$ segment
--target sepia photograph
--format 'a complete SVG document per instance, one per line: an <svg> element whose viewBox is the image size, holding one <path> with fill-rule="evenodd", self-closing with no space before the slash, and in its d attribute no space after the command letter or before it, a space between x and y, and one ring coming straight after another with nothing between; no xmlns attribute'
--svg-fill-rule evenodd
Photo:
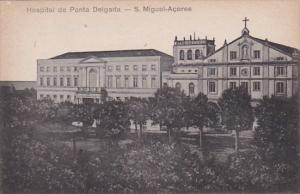
<svg viewBox="0 0 300 194"><path fill-rule="evenodd" d="M299 140L299 82L300 60L300 0L270 0L266 1L252 0L198 0L153 1L135 0L113 1L74 1L70 0L52 1L0 1L0 194L83 194L114 193L300 193L299 160L300 153Z"/></svg>

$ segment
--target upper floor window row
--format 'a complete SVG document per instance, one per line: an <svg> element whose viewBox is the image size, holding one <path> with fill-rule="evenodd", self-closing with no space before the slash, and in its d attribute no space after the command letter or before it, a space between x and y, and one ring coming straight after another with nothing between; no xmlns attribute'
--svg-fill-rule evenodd
<svg viewBox="0 0 300 194"><path fill-rule="evenodd" d="M256 59L260 59L261 57L260 50L254 50L253 53L253 58ZM231 60L233 60L237 59L237 52L235 51L230 51L230 57L229 55L230 59Z"/></svg>
<svg viewBox="0 0 300 194"><path fill-rule="evenodd" d="M193 54L193 52L190 48L186 53L186 55L184 50L180 50L179 55L179 59L181 60L185 60L185 58L188 60L199 59L203 58L203 51L198 49L197 48Z"/></svg>
<svg viewBox="0 0 300 194"><path fill-rule="evenodd" d="M58 71L58 67L56 66L54 66L51 68L51 66L40 66L40 67L39 71L42 72L46 71L47 72L51 72L51 69L52 69L52 72L56 72ZM73 72L78 72L78 67L76 66L72 68L71 66L66 66L66 69L64 66L60 66L59 70L60 72L64 72L66 70L67 72L71 72L73 69Z"/></svg>
<svg viewBox="0 0 300 194"><path fill-rule="evenodd" d="M150 68L149 65L143 64L140 69L139 65L133 65L132 68L134 71L142 70L143 71L147 71L149 69L152 71L156 71L157 67L157 65L155 64L151 64ZM122 69L121 65L116 65L115 68L116 71L121 71ZM125 71L129 71L130 70L130 66L129 65L125 65L124 68ZM113 69L113 65L109 65L107 69L108 71L112 71Z"/></svg>

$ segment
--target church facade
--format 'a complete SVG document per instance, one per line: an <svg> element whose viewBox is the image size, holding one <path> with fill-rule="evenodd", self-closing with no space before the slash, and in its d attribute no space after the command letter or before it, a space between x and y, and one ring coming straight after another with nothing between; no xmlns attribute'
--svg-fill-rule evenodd
<svg viewBox="0 0 300 194"><path fill-rule="evenodd" d="M187 40L179 40L175 37L173 49L174 53L174 62L171 72L165 72L163 75L163 81L165 85L179 88L185 92L188 96L194 96L201 92L208 96L210 100L215 101L221 96L223 91L229 88L234 88L240 86L246 87L253 100L260 99L264 96L272 96L272 95L289 97L296 93L298 89L298 65L297 56L299 56L299 51L294 48L251 36L246 24L247 19L245 18L245 25L243 30L241 36L230 42L224 41L224 45L216 51L213 40L191 38Z"/></svg>
<svg viewBox="0 0 300 194"><path fill-rule="evenodd" d="M153 96L156 90L161 87L161 77L163 71L169 71L173 61L173 57L159 51L152 49L141 49L139 50L101 51L91 52L70 52L48 59L41 59L37 61L37 72L38 77L37 96L38 99L49 98L57 102L62 102L67 101L75 103L95 102L96 103L100 102L103 90L105 89L109 97L115 99L124 100L132 96L137 97L148 97Z"/></svg>

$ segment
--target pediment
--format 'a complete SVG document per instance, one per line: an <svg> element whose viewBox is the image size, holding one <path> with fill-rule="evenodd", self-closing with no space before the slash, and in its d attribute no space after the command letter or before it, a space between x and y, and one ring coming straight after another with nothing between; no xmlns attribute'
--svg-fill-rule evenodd
<svg viewBox="0 0 300 194"><path fill-rule="evenodd" d="M105 63L106 61L100 58L99 58L92 56L90 57L88 57L82 60L81 63Z"/></svg>

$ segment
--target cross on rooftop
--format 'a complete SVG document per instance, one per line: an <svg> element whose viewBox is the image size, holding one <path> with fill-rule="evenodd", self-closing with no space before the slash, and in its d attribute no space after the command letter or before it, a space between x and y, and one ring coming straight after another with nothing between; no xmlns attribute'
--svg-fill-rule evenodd
<svg viewBox="0 0 300 194"><path fill-rule="evenodd" d="M247 21L249 21L249 20L246 16L244 20L241 21L244 21L245 25L245 27L246 29Z"/></svg>

